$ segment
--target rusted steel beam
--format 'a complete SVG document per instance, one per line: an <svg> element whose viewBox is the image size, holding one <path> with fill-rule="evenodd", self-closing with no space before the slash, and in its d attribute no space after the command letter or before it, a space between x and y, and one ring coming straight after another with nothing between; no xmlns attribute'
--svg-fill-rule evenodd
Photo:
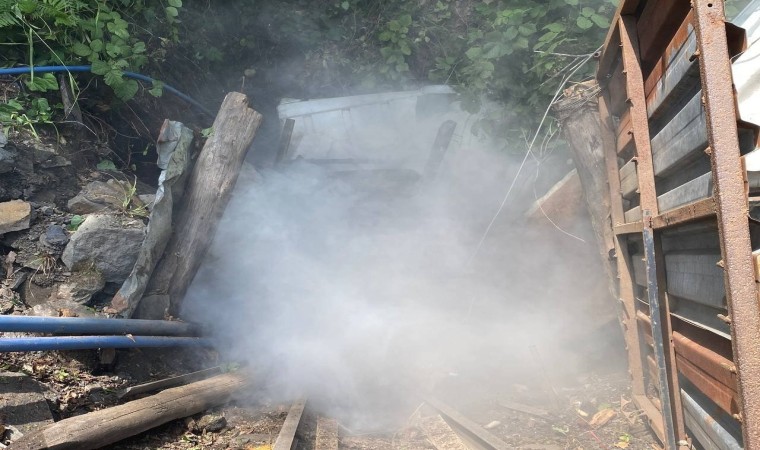
<svg viewBox="0 0 760 450"><path fill-rule="evenodd" d="M612 24L606 36L600 57L597 75L600 85L604 86L603 80L610 71L611 65L615 56L618 52L619 42L619 37L618 20L621 15L627 15L634 14L637 10L641 1L639 0L629 0L620 2L611 22Z"/></svg>
<svg viewBox="0 0 760 450"><path fill-rule="evenodd" d="M726 412L731 415L739 413L736 369L732 361L679 333L675 332L673 336L673 344L676 351L678 368L692 383L705 393Z"/></svg>
<svg viewBox="0 0 760 450"><path fill-rule="evenodd" d="M642 59L636 19L631 16L621 16L619 22L624 69L626 74L626 88L633 131L633 138L636 149L636 162L643 226L643 237L646 271L648 303L650 307L650 317L654 342L654 356L657 364L660 400L663 413L664 443L666 450L676 450L678 441L686 439L686 435L675 363L675 353L670 345L671 335L671 328L668 303L665 293L665 267L661 249L661 244L652 227L651 217L658 215L658 208L652 152L644 86L644 77L641 66Z"/></svg>
<svg viewBox="0 0 760 450"><path fill-rule="evenodd" d="M617 153L622 154L633 145L633 132L630 113L630 110L627 109L622 112L617 131Z"/></svg>
<svg viewBox="0 0 760 450"><path fill-rule="evenodd" d="M613 230L616 235L637 234L642 233L643 229L643 223L640 221L634 222L613 226Z"/></svg>
<svg viewBox="0 0 760 450"><path fill-rule="evenodd" d="M616 235L614 239L615 252L617 264L618 290L618 295L623 307L623 318L621 322L624 333L630 373L632 382L632 391L634 395L645 396L645 388L643 380L643 373L641 347L639 332L635 317L636 311L635 288L632 277L632 269L628 252L626 237L621 235ZM624 216L620 186L618 159L615 147L615 137L605 96L600 96L599 107L602 126L602 138L604 145L610 195L611 219L613 224L619 224L624 222Z"/></svg>
<svg viewBox="0 0 760 450"><path fill-rule="evenodd" d="M673 37L673 32L678 28L690 10L690 3L686 0L675 0L671 1L648 1L639 17L636 31L640 38L640 56L642 70L645 76L649 74Z"/></svg>
<svg viewBox="0 0 760 450"><path fill-rule="evenodd" d="M657 229L679 225L698 220L709 218L715 216L716 208L715 200L712 198L708 198L689 204L685 205L671 211L665 212L657 216L652 218L652 224L653 228Z"/></svg>
<svg viewBox="0 0 760 450"><path fill-rule="evenodd" d="M661 57L655 64L651 72L645 81L645 92L647 96L648 111L651 118L656 109L667 99L676 87L683 82L699 84L699 77L697 64L694 59L696 50L696 39L693 26L693 13L689 12L672 38ZM695 70L692 77L684 78L693 66Z"/></svg>
<svg viewBox="0 0 760 450"><path fill-rule="evenodd" d="M702 86L707 117L707 127L715 189L716 208L724 268L727 301L729 306L734 357L738 372L745 450L760 450L760 344L760 307L751 254L752 250L749 233L748 206L744 185L740 155L732 77L725 26L723 2L712 0L693 0Z"/></svg>

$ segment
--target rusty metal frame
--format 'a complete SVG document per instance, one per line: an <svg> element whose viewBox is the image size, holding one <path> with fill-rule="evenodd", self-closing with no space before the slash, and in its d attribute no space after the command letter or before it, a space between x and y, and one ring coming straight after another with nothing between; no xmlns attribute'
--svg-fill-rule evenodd
<svg viewBox="0 0 760 450"><path fill-rule="evenodd" d="M668 450L677 450L677 442L686 440L685 426L675 363L675 353L671 345L672 337L668 301L664 288L666 281L664 270L664 262L659 256L662 252L656 252L654 231L652 225L652 215L658 215L658 207L647 110L646 96L638 46L636 18L629 15L623 15L618 19L623 65L626 75L626 85L633 140L636 153L636 165L640 197L640 205L643 213L642 228L647 276L647 293L649 301L654 353L657 367L657 375L664 433L663 442Z"/></svg>
<svg viewBox="0 0 760 450"><path fill-rule="evenodd" d="M723 262L727 301L730 314L733 352L738 374L742 413L738 416L742 424L744 445L747 450L760 450L760 307L751 254L752 250L749 232L748 201L744 187L739 147L733 87L728 80L732 80L723 6L723 2L716 0L692 0L695 14L695 27L697 38L703 99L707 118L707 129L713 177L717 218Z"/></svg>

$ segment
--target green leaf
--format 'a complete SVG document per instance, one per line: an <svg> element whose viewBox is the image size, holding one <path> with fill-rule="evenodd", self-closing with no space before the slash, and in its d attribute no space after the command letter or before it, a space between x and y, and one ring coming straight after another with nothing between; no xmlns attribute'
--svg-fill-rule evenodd
<svg viewBox="0 0 760 450"><path fill-rule="evenodd" d="M350 7L350 3L347 1L343 1L341 4L341 8L344 10L348 10Z"/></svg>
<svg viewBox="0 0 760 450"><path fill-rule="evenodd" d="M113 162L113 161L107 159L103 159L96 166L98 170L105 171L118 171L118 170Z"/></svg>
<svg viewBox="0 0 760 450"><path fill-rule="evenodd" d="M104 75L104 80L109 86L114 87L119 84L123 81L122 74L121 70L112 69Z"/></svg>
<svg viewBox="0 0 760 450"><path fill-rule="evenodd" d="M146 46L144 42L140 41L137 41L132 47L132 52L136 54L140 53L144 53L146 50Z"/></svg>
<svg viewBox="0 0 760 450"><path fill-rule="evenodd" d="M99 39L96 39L91 42L90 43L90 47L92 51L98 53L102 51L104 46L103 41Z"/></svg>
<svg viewBox="0 0 760 450"><path fill-rule="evenodd" d="M178 8L182 7L182 1L180 0L168 0L168 4L172 7Z"/></svg>
<svg viewBox="0 0 760 450"><path fill-rule="evenodd" d="M482 55L483 51L481 47L473 47L469 49L468 49L465 54L470 60L474 60L478 58Z"/></svg>
<svg viewBox="0 0 760 450"><path fill-rule="evenodd" d="M581 16L579 16L576 21L577 26L583 30L586 30L592 27L594 24L592 21L585 17Z"/></svg>
<svg viewBox="0 0 760 450"><path fill-rule="evenodd" d="M70 231L76 231L80 225L84 222L85 218L83 216L79 215L75 215L71 217L71 218L68 225L67 224L67 229ZM110 162L112 166L113 165L112 161L104 160ZM103 170L108 170L106 169L100 169ZM114 169L115 171L115 167L114 165ZM103 161L100 162L103 163Z"/></svg>
<svg viewBox="0 0 760 450"><path fill-rule="evenodd" d="M163 93L164 83L160 81L154 79L153 83L152 88L148 90L149 94L155 97L161 97Z"/></svg>
<svg viewBox="0 0 760 450"><path fill-rule="evenodd" d="M56 90L59 88L58 83L55 77L52 73L44 73L46 74L36 75L33 79L25 80L24 82L27 87L32 91L39 92L43 92L51 90Z"/></svg>
<svg viewBox="0 0 760 450"><path fill-rule="evenodd" d="M170 6L165 8L166 15L169 17L175 18L176 17L180 14L179 13L176 7Z"/></svg>
<svg viewBox="0 0 760 450"><path fill-rule="evenodd" d="M583 7L581 11L581 14L586 17L590 17L594 14L596 13L594 9L589 7Z"/></svg>
<svg viewBox="0 0 760 450"><path fill-rule="evenodd" d="M124 101L130 100L135 96L139 89L138 83L134 80L124 80L120 83L113 87L114 92L118 98Z"/></svg>
<svg viewBox="0 0 760 450"><path fill-rule="evenodd" d="M609 28L610 24L609 20L605 17L598 14L594 14L589 18L599 27L605 29Z"/></svg>
<svg viewBox="0 0 760 450"><path fill-rule="evenodd" d="M95 60L91 62L91 72L98 75L104 75L111 70L111 66L107 63L103 61L99 60Z"/></svg>
<svg viewBox="0 0 760 450"><path fill-rule="evenodd" d="M89 56L92 52L91 47L81 42L77 42L73 44L71 48L74 53L78 56L84 57Z"/></svg>
<svg viewBox="0 0 760 450"><path fill-rule="evenodd" d="M553 23L544 27L544 29L548 30L548 31L556 33L560 33L565 31L565 27L563 24L559 23Z"/></svg>
<svg viewBox="0 0 760 450"><path fill-rule="evenodd" d="M571 6L577 6L579 2L579 0L565 0L565 3Z"/></svg>

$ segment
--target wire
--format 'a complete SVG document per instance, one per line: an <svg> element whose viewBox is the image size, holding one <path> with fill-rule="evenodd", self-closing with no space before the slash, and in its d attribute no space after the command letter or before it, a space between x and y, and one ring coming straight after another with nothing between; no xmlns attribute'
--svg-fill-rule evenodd
<svg viewBox="0 0 760 450"><path fill-rule="evenodd" d="M528 147L525 155L499 207L489 223L475 249L468 262L470 266L481 250L482 246L496 221L504 208L527 161L528 157L532 155L532 149L539 135L545 121L552 107L560 96L563 89L571 77L586 63L591 60L596 52L590 54L567 75L559 85L555 94L545 111L533 137Z"/></svg>

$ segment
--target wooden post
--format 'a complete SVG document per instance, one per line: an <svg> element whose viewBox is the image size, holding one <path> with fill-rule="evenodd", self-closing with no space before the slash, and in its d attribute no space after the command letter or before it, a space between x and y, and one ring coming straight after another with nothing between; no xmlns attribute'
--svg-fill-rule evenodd
<svg viewBox="0 0 760 450"><path fill-rule="evenodd" d="M166 390L155 395L110 408L62 420L24 436L12 443L12 448L20 450L32 450L52 448L60 450L69 449L83 450L100 448L146 431L173 420L189 416L226 402L235 391L245 385L244 376L237 374L226 374L184 386Z"/></svg>
<svg viewBox="0 0 760 450"><path fill-rule="evenodd" d="M227 95L213 124L213 134L207 141L191 173L175 224L175 229L162 258L152 275L145 295L168 295L170 299L170 311L176 312L212 241L216 229L235 185L247 151L262 120L262 115L248 107L248 100L245 95L233 92Z"/></svg>
<svg viewBox="0 0 760 450"><path fill-rule="evenodd" d="M576 86L573 92L555 105L554 111L561 125L563 136L572 150L573 160L579 176L587 207L595 234L599 251L610 283L610 290L615 299L619 296L613 282L615 271L613 270L611 257L615 248L613 237L609 189L607 182L607 169L605 159L605 151L602 138L603 132L598 108L597 95L598 90L595 82L588 82Z"/></svg>

